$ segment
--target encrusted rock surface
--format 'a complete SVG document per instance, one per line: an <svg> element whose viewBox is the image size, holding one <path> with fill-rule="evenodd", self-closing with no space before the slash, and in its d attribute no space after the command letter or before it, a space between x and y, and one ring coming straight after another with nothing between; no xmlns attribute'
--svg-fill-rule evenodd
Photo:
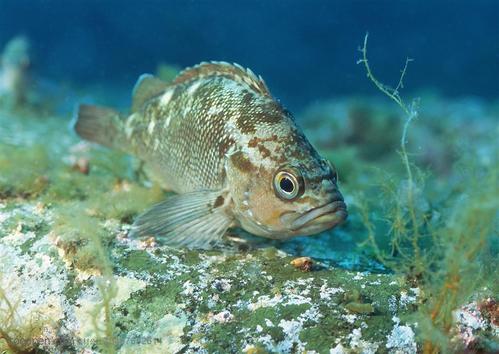
<svg viewBox="0 0 499 354"><path fill-rule="evenodd" d="M282 243L257 243L255 248L241 252L175 250L158 244L153 240L130 240L127 234L134 216L165 196L159 189L135 178L127 156L80 142L70 131L66 120L59 117L38 117L28 112L14 114L0 111L0 353L35 351L51 353L69 352L86 353L100 352L143 353L275 353L415 353L422 349L417 339L418 328L413 317L422 300L422 291L402 276L388 273L378 264L360 253L353 237L361 232L358 213L352 213L349 224L328 234ZM469 304L456 312L456 338L467 346L488 340L488 347L493 349L498 336L496 299L491 298ZM344 166L354 166L355 156L343 151ZM353 191L347 186L346 203L354 204ZM299 256L312 257L294 261ZM355 169L343 168L352 174Z"/></svg>
<svg viewBox="0 0 499 354"><path fill-rule="evenodd" d="M415 352L416 346L412 329L397 318L412 310L417 300L417 289L408 288L402 279L392 275L355 272L316 264L312 270L305 272L290 265L292 258L281 251L271 248L238 254L225 254L218 251L202 252L174 250L127 239L125 227L116 231L116 239L111 249L112 276L77 268L66 258L66 251L58 246L58 233L50 228L54 218L49 206L44 208L19 200L0 204L0 234L1 286L14 309L9 329L22 348L42 348L50 352L69 350L83 351L86 347L98 350L102 345L106 324L102 282L113 283L105 291L112 295L110 302L111 316L110 323L116 343L112 344L119 352L175 352L182 349L187 352L281 352L285 353L311 351L322 352L340 352L349 348L359 352L391 351ZM0 301L2 311L8 310L5 303ZM407 301L405 294L412 295L411 301ZM24 328L30 322L33 328Z"/></svg>

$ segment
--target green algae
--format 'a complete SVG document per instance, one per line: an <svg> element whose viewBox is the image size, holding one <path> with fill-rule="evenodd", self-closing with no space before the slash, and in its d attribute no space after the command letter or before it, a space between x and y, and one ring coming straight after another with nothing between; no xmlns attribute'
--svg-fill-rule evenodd
<svg viewBox="0 0 499 354"><path fill-rule="evenodd" d="M157 185L152 188L146 188L136 185L132 185L128 182L119 182L114 185L114 190L105 192L98 196L94 196L88 203L88 208L95 211L96 215L103 219L117 219L121 221L130 223L133 217L142 212L152 205L160 201L163 197L163 193ZM102 200L106 201L104 204Z"/></svg>
<svg viewBox="0 0 499 354"><path fill-rule="evenodd" d="M319 298L320 287L326 281L333 286L342 286L344 292L364 295L366 287L362 288L360 283L352 288L345 287L345 279L351 279L352 275L345 271L329 272L303 273L289 266L290 258L266 257L270 252L265 251L246 255L241 267L241 257L229 256L221 262L216 261L204 269L202 257L195 257L195 261L189 265L192 270L167 281L156 278L151 285L136 293L132 297L117 308L116 327L125 334L132 329L143 332L161 318L162 314L174 312L180 304L190 313L195 314L196 322L205 322L210 331L194 334L187 334L194 328L188 325L184 330L186 343L203 339L209 352L232 351L243 346L246 337L237 334L244 330L255 330L258 326L262 328L262 336L267 333L275 344L286 340L286 335L278 324L282 321L291 321L312 308L310 303L283 305L280 300L274 305L262 307L252 310L245 306L229 310L239 301L251 304L260 295L268 294L279 300L283 289L296 282L296 293L300 295L300 284L307 284L308 294L313 298ZM329 335L348 335L354 325L342 325L341 312L348 313L342 304L342 294L336 294L331 297L337 301L320 306L319 310L324 317L319 328L310 321L304 321L304 328L311 333L322 333L324 326L330 329ZM153 277L158 273L167 274L172 265L167 262L160 262L144 251L134 251L126 254L118 265L121 270L140 272L142 278L146 273ZM246 269L257 261L265 266L259 271L275 275L276 281L266 279L260 282L250 279L246 282ZM311 340L307 337L308 349L325 350L330 347L330 340ZM203 278L208 282L195 292L195 301L185 295L185 283L190 282L194 287L204 283ZM211 322L214 315L228 310L232 319L225 323ZM232 284L229 290L216 286L216 281L221 276ZM396 296L400 288L391 284L385 291L386 296ZM388 332L390 325L384 314L383 319L374 321L379 327L384 322L383 328ZM381 278L367 275L360 282L365 285ZM387 305L379 307L388 310L388 298L383 302ZM283 272L274 272L277 267L287 270ZM219 299L216 304L210 302L215 296ZM227 343L227 337L234 338L231 342ZM364 319L370 325L370 318ZM186 260L185 254L179 258ZM205 270L199 272L200 267ZM258 346L258 339L254 344ZM270 328L268 322L273 324Z"/></svg>
<svg viewBox="0 0 499 354"><path fill-rule="evenodd" d="M107 245L112 242L113 238L99 223L96 219L83 213L79 206L74 207L66 205L60 209L54 224L53 233L59 237L56 242L57 246L63 250L66 260L73 266L81 270L95 269L101 271L106 265L102 263L100 255L101 242Z"/></svg>
<svg viewBox="0 0 499 354"><path fill-rule="evenodd" d="M345 308L349 311L353 313L362 314L370 314L375 312L375 310L372 304L368 303L350 302L345 305Z"/></svg>
<svg viewBox="0 0 499 354"><path fill-rule="evenodd" d="M134 271L139 272L147 269L151 272L160 272L164 271L168 267L160 263L154 261L148 253L137 250L127 252L124 256L120 257L117 261L118 266L129 271Z"/></svg>
<svg viewBox="0 0 499 354"><path fill-rule="evenodd" d="M41 198L48 203L55 201L63 201L84 200L93 192L102 185L102 181L98 184L95 183L96 181L90 179L86 176L73 170L68 167L59 172L56 177L56 182L49 185L46 192Z"/></svg>
<svg viewBox="0 0 499 354"><path fill-rule="evenodd" d="M0 171L3 171L0 175L0 198L14 197L19 196L23 197L40 195L47 187L50 181L47 176L50 166L47 152L43 146L36 146L33 148L23 148L0 145Z"/></svg>
<svg viewBox="0 0 499 354"><path fill-rule="evenodd" d="M180 285L180 278L176 282L168 282L161 284L149 286L137 293L135 297L128 300L117 309L120 313L119 322L119 326L125 326L129 323L128 327L131 329L138 323L134 322L140 319L143 313L147 313L148 315L146 321L157 321L167 313L171 313L175 311L176 307L176 298L183 288Z"/></svg>
<svg viewBox="0 0 499 354"><path fill-rule="evenodd" d="M68 281L65 286L64 291L63 291L67 299L70 304L74 305L76 300L78 299L81 294L83 290L91 284L91 280L78 281L76 272L68 272Z"/></svg>

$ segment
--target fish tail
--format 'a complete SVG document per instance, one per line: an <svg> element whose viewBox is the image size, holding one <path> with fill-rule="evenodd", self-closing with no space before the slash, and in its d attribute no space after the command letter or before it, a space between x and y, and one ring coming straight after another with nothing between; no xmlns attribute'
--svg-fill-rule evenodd
<svg viewBox="0 0 499 354"><path fill-rule="evenodd" d="M110 108L84 104L80 104L76 114L76 122L74 128L77 134L85 140L92 141L107 147L114 148L123 149L125 140L125 136L123 126L123 122L120 116L120 113L115 110Z"/></svg>

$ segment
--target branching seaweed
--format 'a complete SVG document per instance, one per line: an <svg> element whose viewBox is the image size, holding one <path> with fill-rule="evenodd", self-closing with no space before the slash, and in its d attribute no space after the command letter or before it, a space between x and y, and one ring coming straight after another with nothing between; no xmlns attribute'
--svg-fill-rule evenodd
<svg viewBox="0 0 499 354"><path fill-rule="evenodd" d="M117 288L115 280L111 272L96 280L97 287L101 296L101 301L94 308L92 312L92 322L96 336L97 343L101 349L103 353L109 354L116 353L116 344L115 325L112 310L113 300L117 294ZM99 322L102 318L103 325Z"/></svg>
<svg viewBox="0 0 499 354"><path fill-rule="evenodd" d="M0 286L0 352L4 354L4 351L21 354L34 352L36 344L36 338L39 337L46 325L52 323L52 320L43 314L39 310L35 310L26 318L19 317L19 308L22 299L13 299L9 297L8 293L4 288ZM2 276L0 273L0 284L2 284Z"/></svg>
<svg viewBox="0 0 499 354"><path fill-rule="evenodd" d="M490 244L491 236L494 231L494 219L499 205L496 182L499 168L494 166L478 178L472 178L453 201L450 213L440 212L442 221L436 224L432 224L427 213L418 209L418 197L422 196L423 186L421 178L416 178L415 169L420 176L419 170L411 163L407 149L407 140L410 124L417 116L417 100L407 105L400 95L408 65L412 60L407 58L395 89L384 85L374 75L367 59L367 48L368 34L360 51L363 57L357 62L364 65L368 77L378 89L395 102L404 111L405 119L400 144L400 154L405 171L407 180L398 183L402 190L390 185L385 188L390 206L385 209L385 220L389 225L388 233L391 237L392 254L387 257L378 241L376 226L371 218L368 205L365 199L360 201L360 215L367 231L367 239L374 254L386 265L395 271L401 271L421 288L422 304L415 318L419 325L418 332L424 353L438 353L456 349L456 341L452 342L454 324L453 313L478 293L479 288L488 285L482 258ZM403 245L404 241L409 244L410 249Z"/></svg>
<svg viewBox="0 0 499 354"><path fill-rule="evenodd" d="M421 237L419 229L420 225L417 215L414 198L416 183L415 185L414 175L407 150L407 137L410 124L418 115L418 100L413 101L408 106L400 95L400 89L404 87L404 80L409 63L414 60L407 57L398 82L394 89L383 84L374 76L368 61L367 52L368 34L366 34L364 40L363 47L359 50L362 54L362 59L357 60L357 64L363 64L366 70L367 76L375 85L381 91L395 102L402 109L406 116L405 122L403 128L400 143L400 153L407 177L406 195L407 201L406 207L410 217L411 225L407 230L400 211L400 204L396 206L399 210L396 211L395 225L400 227L393 230L402 230L401 234L405 234L410 233L416 268L416 272L420 271L421 264L421 252L419 242ZM393 245L397 248L399 253L403 253L397 244L396 240L400 239L400 235L396 236Z"/></svg>
<svg viewBox="0 0 499 354"><path fill-rule="evenodd" d="M101 227L96 219L85 214L83 210L77 207L71 208L66 206L66 211L60 213L54 229L57 234L61 235L58 244L65 252L65 257L72 265L81 270L96 272L101 275L95 276L95 284L99 292L101 299L93 308L91 312L92 324L96 338L96 342L102 352L107 354L116 352L115 327L112 311L112 304L118 290L113 273L113 268L108 256L107 245L103 242L109 242L109 236L107 231Z"/></svg>
<svg viewBox="0 0 499 354"><path fill-rule="evenodd" d="M11 324L12 323L17 311L16 310L17 304L15 304L8 298L6 293L4 289L0 287L0 305L4 304L4 306L0 306L0 349L2 349L1 343L2 339L6 344L9 349L16 353L22 353L26 351L25 349L21 347L17 344L17 340L12 336L18 336L15 330ZM5 309L1 308L5 306ZM1 281L1 275L0 278Z"/></svg>
<svg viewBox="0 0 499 354"><path fill-rule="evenodd" d="M95 281L102 299L93 310L92 315L92 321L96 335L98 344L104 353L109 354L117 353L116 346L115 325L112 313L112 303L117 294L118 290L114 277L112 265L109 259L105 248L96 234L90 234L89 238L93 244L96 254L96 258L102 262L101 270L103 275ZM103 328L100 326L99 321L103 316Z"/></svg>

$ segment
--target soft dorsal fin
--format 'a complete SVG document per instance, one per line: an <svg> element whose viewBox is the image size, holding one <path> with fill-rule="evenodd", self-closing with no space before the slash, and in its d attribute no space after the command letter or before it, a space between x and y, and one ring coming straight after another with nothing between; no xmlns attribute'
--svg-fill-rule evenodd
<svg viewBox="0 0 499 354"><path fill-rule="evenodd" d="M144 104L148 100L157 96L166 90L169 85L163 81L157 78L150 74L144 74L139 77L137 82L134 87L132 94L132 112L137 112Z"/></svg>
<svg viewBox="0 0 499 354"><path fill-rule="evenodd" d="M232 64L225 62L210 61L212 62L203 62L197 65L184 70L174 79L173 84L179 84L184 83L201 78L212 76L223 75L228 76L238 82L244 83L251 87L252 89L261 94L267 96L271 96L271 95L264 81L261 76L257 76L249 69L245 69L237 63Z"/></svg>

